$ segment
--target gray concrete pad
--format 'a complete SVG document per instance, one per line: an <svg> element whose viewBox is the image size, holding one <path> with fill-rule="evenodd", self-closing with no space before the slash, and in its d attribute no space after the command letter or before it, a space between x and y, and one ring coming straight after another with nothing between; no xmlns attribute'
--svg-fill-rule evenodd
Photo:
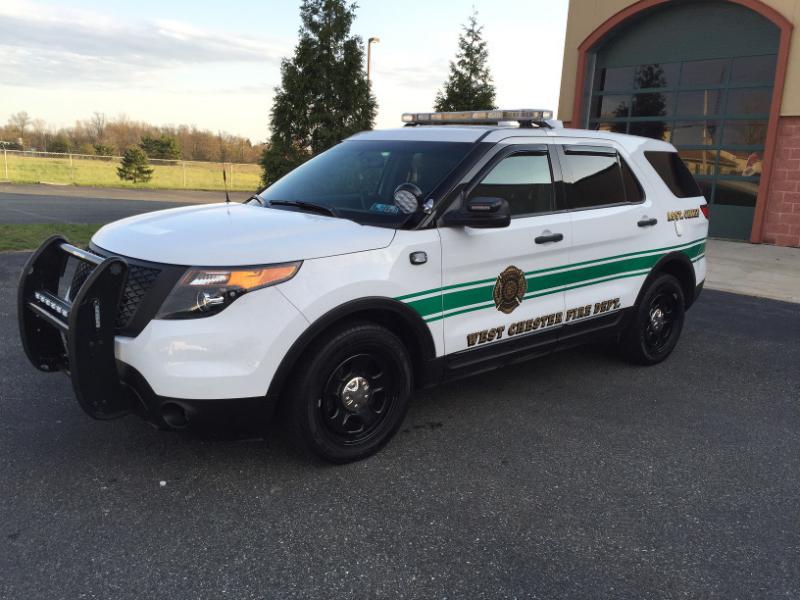
<svg viewBox="0 0 800 600"><path fill-rule="evenodd" d="M800 303L800 248L790 248L710 239L707 243L706 250L708 269L706 286L711 289Z"/></svg>

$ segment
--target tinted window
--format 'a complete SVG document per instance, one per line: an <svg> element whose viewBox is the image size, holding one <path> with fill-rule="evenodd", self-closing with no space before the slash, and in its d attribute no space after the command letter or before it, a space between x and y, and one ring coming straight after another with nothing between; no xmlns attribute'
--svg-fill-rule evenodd
<svg viewBox="0 0 800 600"><path fill-rule="evenodd" d="M661 139L665 141L670 141L672 134L672 123L667 121L656 120L652 121L639 121L631 122L629 134L657 139Z"/></svg>
<svg viewBox="0 0 800 600"><path fill-rule="evenodd" d="M724 131L723 140L723 144L752 145L758 145L763 146L765 142L767 125L767 121L735 121L731 120L726 122Z"/></svg>
<svg viewBox="0 0 800 600"><path fill-rule="evenodd" d="M623 67L619 68L609 68L601 69L598 74L599 79L597 89L604 90L625 89L629 89L633 83L634 75L634 67Z"/></svg>
<svg viewBox="0 0 800 600"><path fill-rule="evenodd" d="M341 216L358 222L393 227L401 226L410 216L394 203L394 190L403 183L412 183L419 187L424 199L461 161L474 145L466 143L414 141L350 140L339 144L301 165L260 193L260 197L268 202L274 200L306 201L333 208Z"/></svg>
<svg viewBox="0 0 800 600"><path fill-rule="evenodd" d="M680 121L675 123L672 138L672 143L678 145L712 145L718 143L720 131L719 121L713 120L699 120L697 121Z"/></svg>
<svg viewBox="0 0 800 600"><path fill-rule="evenodd" d="M566 171L565 176L568 203L570 208L585 208L626 202L625 188L619 160L616 154L601 150L595 153L589 147L577 148L565 147L565 153Z"/></svg>
<svg viewBox="0 0 800 600"><path fill-rule="evenodd" d="M714 115L722 113L721 98L720 92L716 90L705 90L701 91L681 92L678 97L677 110L677 114L681 116Z"/></svg>
<svg viewBox="0 0 800 600"><path fill-rule="evenodd" d="M715 59L711 60L693 61L683 63L681 75L681 86L690 86L711 84L718 85L724 84L726 80L729 59Z"/></svg>
<svg viewBox="0 0 800 600"><path fill-rule="evenodd" d="M648 151L644 155L674 195L680 198L694 197L702 195L698 186L692 175L677 153L672 152Z"/></svg>
<svg viewBox="0 0 800 600"><path fill-rule="evenodd" d="M644 198L644 192L639 182L626 162L620 158L620 161L622 169L622 174L626 197L627 202L634 203L641 202Z"/></svg>
<svg viewBox="0 0 800 600"><path fill-rule="evenodd" d="M744 83L772 83L775 75L776 55L767 55L765 56L739 57L734 59L731 77L731 82L739 84Z"/></svg>
<svg viewBox="0 0 800 600"><path fill-rule="evenodd" d="M602 96L597 96L593 99L592 110L592 118L622 118L630 116L630 97L627 95L606 95Z"/></svg>
<svg viewBox="0 0 800 600"><path fill-rule="evenodd" d="M531 154L516 154L505 158L495 165L471 193L471 197L497 197L506 199L510 205L512 216L519 216L552 211L554 195L551 172L548 156L543 153L533 153Z"/></svg>
<svg viewBox="0 0 800 600"><path fill-rule="evenodd" d="M670 87L676 85L680 68L680 63L674 63L664 64L654 63L650 64L641 65L636 68L634 80L634 87L639 88L655 88Z"/></svg>
<svg viewBox="0 0 800 600"><path fill-rule="evenodd" d="M666 116L672 114L674 103L674 94L670 93L642 93L633 95L631 115L634 116L646 117L647 116L653 117Z"/></svg>
<svg viewBox="0 0 800 600"><path fill-rule="evenodd" d="M731 89L728 93L727 113L734 115L768 114L770 109L771 92L771 88L762 88L746 89Z"/></svg>

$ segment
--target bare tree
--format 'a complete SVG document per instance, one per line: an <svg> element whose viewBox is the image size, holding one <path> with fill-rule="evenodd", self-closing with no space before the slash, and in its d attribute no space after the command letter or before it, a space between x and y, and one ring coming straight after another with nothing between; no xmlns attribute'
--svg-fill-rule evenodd
<svg viewBox="0 0 800 600"><path fill-rule="evenodd" d="M103 143L105 136L107 123L105 114L97 111L95 111L89 121L88 126L88 131L92 142L97 143Z"/></svg>
<svg viewBox="0 0 800 600"><path fill-rule="evenodd" d="M22 111L10 116L7 124L17 133L19 138L24 138L26 129L31 123L31 118L26 111Z"/></svg>
<svg viewBox="0 0 800 600"><path fill-rule="evenodd" d="M48 136L47 123L41 118L32 119L31 126L32 135L41 150L47 152Z"/></svg>

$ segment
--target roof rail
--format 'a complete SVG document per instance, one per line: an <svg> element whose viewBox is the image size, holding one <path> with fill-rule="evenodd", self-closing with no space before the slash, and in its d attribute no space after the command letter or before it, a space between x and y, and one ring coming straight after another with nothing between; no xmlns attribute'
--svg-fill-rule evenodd
<svg viewBox="0 0 800 600"><path fill-rule="evenodd" d="M402 119L406 126L431 125L458 125L471 124L498 125L504 122L517 122L520 127L533 127L550 128L559 127L560 122L553 120L553 111L544 109L531 109L497 110L488 110L444 112L404 113Z"/></svg>

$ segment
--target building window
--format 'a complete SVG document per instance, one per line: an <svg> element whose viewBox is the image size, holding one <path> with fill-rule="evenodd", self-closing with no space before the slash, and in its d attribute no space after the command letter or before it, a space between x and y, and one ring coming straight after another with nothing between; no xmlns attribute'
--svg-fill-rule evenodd
<svg viewBox="0 0 800 600"><path fill-rule="evenodd" d="M757 195L775 72L776 54L665 63L656 63L596 69L587 124L589 128L662 139L675 145L681 157L698 182L710 204L754 207Z"/></svg>

